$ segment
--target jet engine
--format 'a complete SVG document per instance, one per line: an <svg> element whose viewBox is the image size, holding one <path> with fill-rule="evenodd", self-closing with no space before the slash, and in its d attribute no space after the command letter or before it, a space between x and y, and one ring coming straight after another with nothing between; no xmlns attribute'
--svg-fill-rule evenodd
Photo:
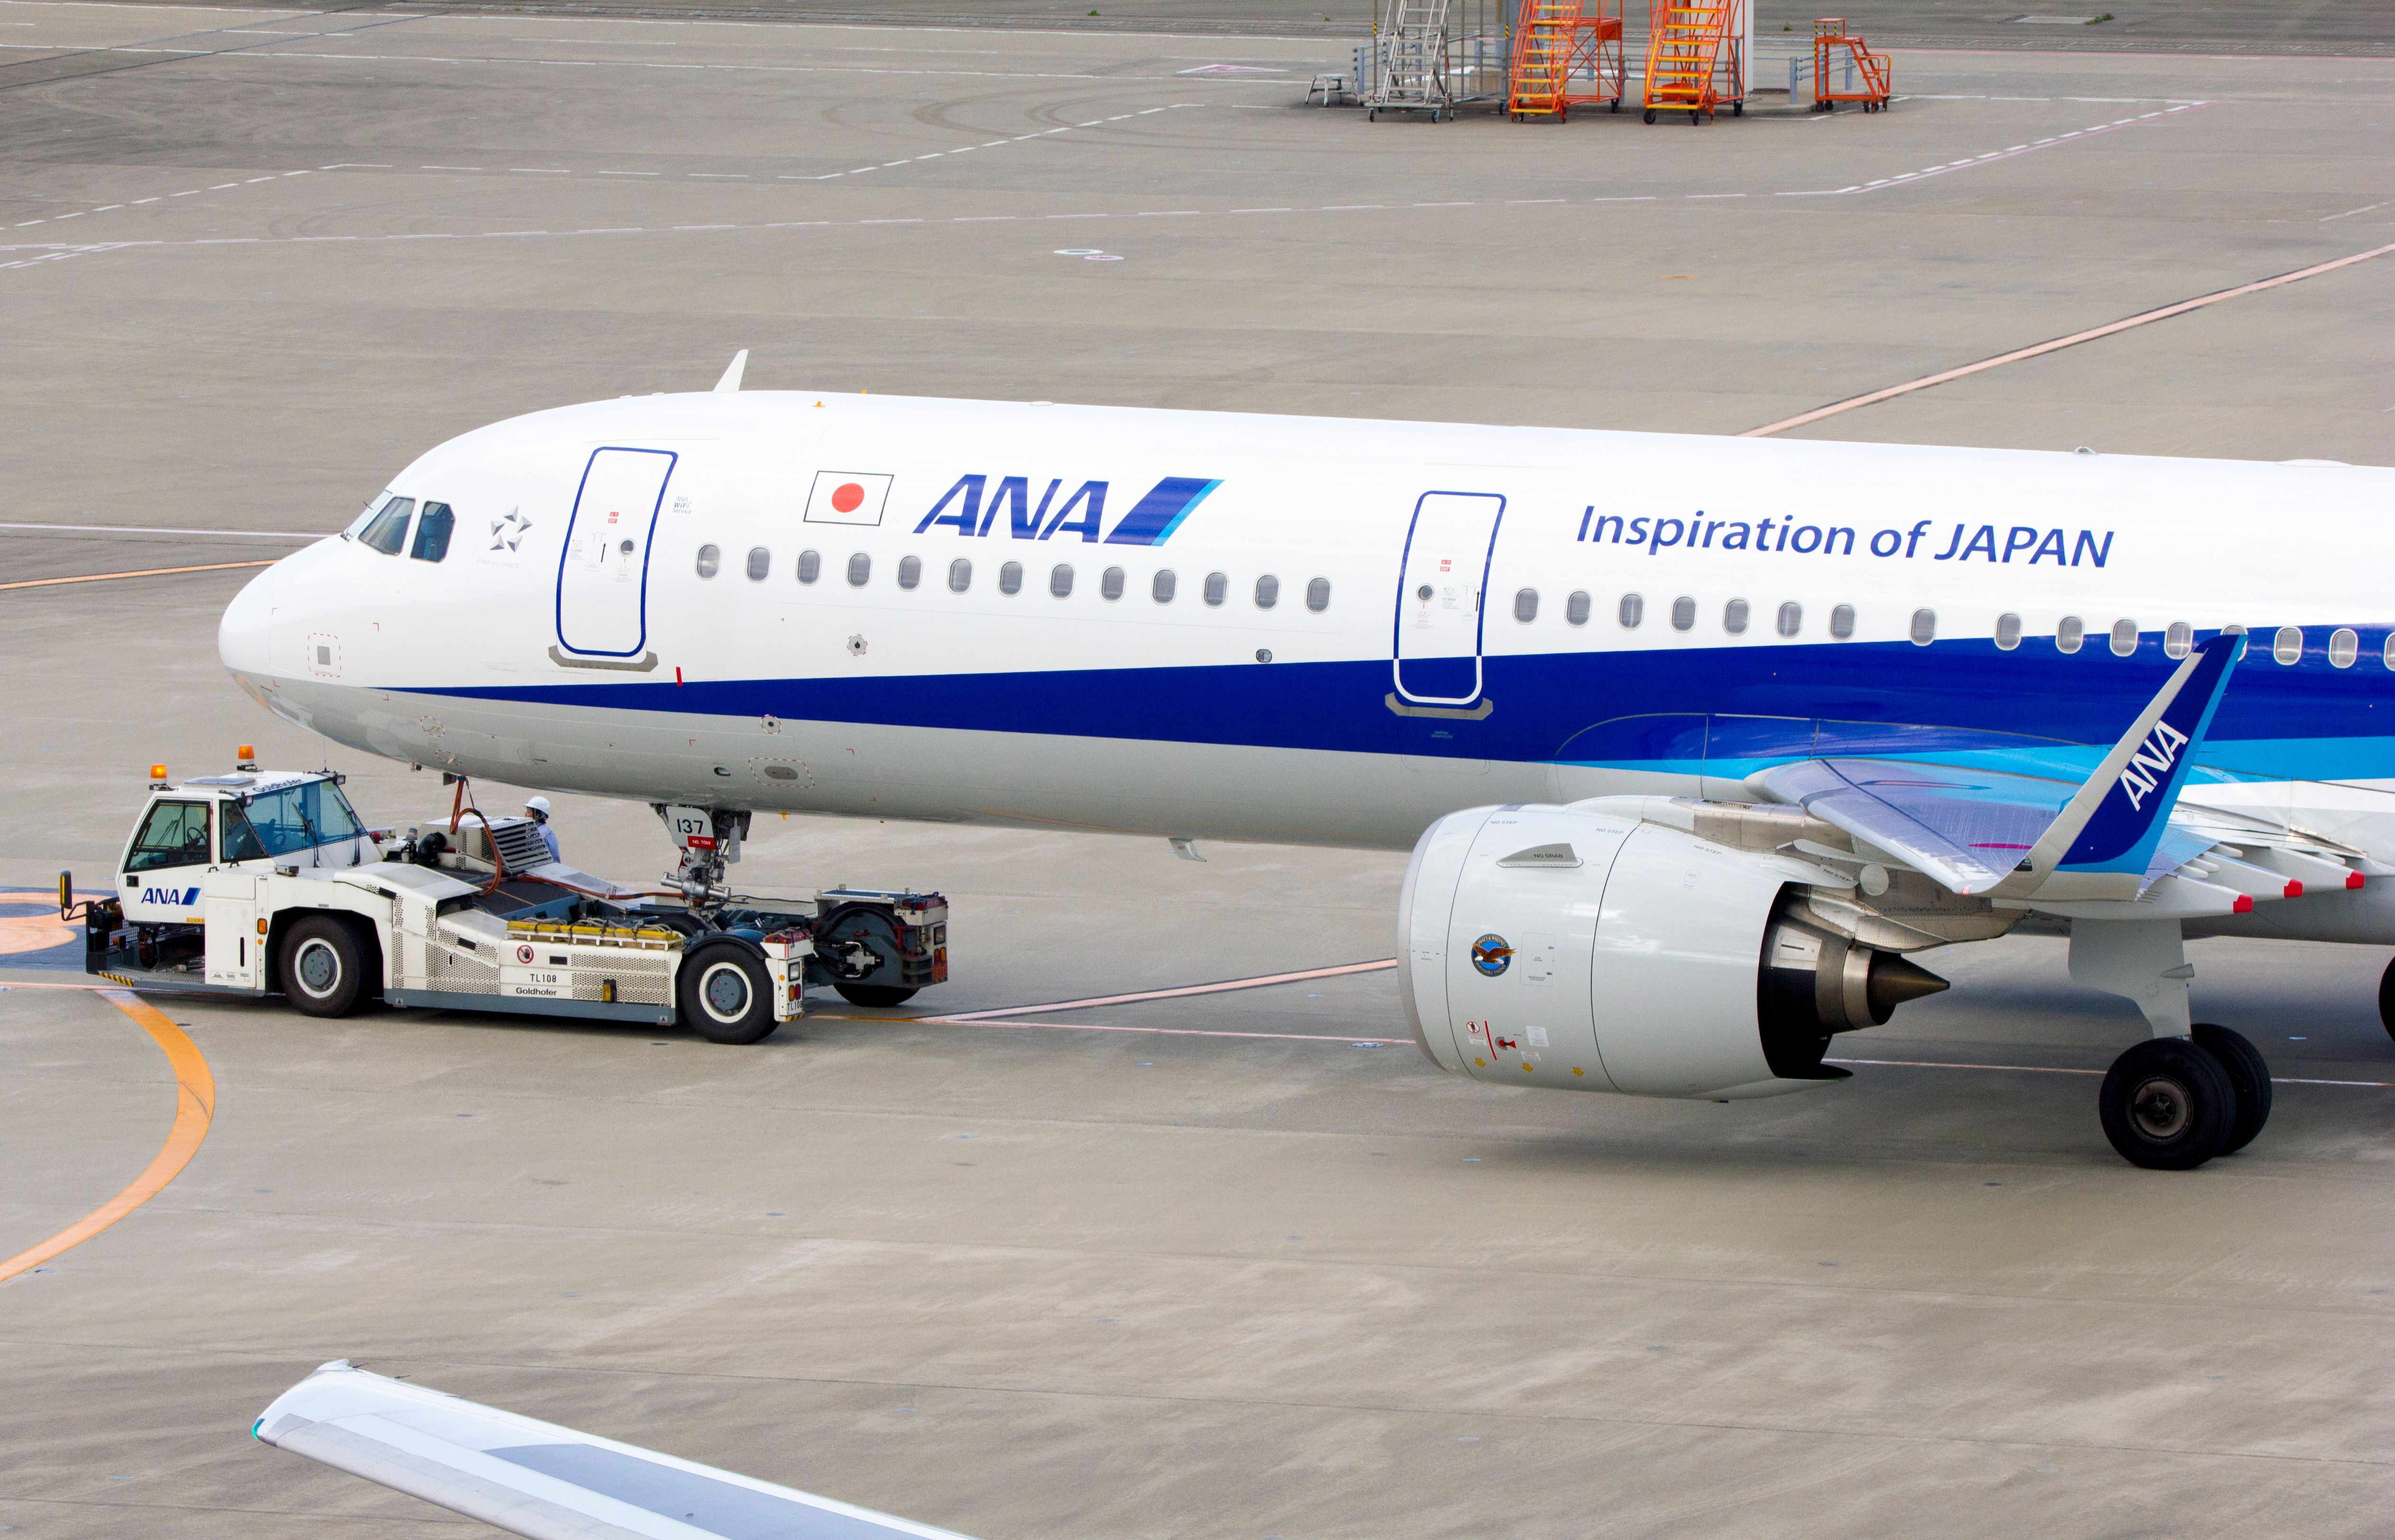
<svg viewBox="0 0 2395 1540"><path fill-rule="evenodd" d="M1441 1068L1490 1082L1656 1096L1733 1099L1779 1095L1846 1075L1822 1059L1833 1033L1886 1023L1897 1003L1945 989L1947 983L1892 952L1866 947L1817 917L1806 902L1809 886L1840 879L1806 859L1728 848L1679 830L1582 807L1512 805L1472 809L1444 816L1419 840L1405 876L1399 909L1400 995L1417 1042Z"/></svg>

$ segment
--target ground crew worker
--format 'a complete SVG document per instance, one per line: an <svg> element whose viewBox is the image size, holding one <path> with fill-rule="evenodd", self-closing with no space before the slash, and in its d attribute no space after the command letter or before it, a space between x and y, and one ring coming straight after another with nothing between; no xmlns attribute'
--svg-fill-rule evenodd
<svg viewBox="0 0 2395 1540"><path fill-rule="evenodd" d="M549 800L543 796L536 795L528 799L524 805L525 813L536 821L550 860L562 863L560 842L550 824L551 808Z"/></svg>

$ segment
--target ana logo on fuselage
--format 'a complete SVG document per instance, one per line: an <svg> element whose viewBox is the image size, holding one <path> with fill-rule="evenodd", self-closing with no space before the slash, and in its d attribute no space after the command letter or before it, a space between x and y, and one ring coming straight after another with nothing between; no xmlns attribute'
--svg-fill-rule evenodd
<svg viewBox="0 0 2395 1540"><path fill-rule="evenodd" d="M1109 482L1087 479L1059 503L1065 479L1051 478L1035 502L1031 494L1035 477L971 473L960 476L914 527L917 535L946 526L967 538L988 538L1002 532L1017 539L1049 539L1059 535L1077 536L1085 542L1151 546L1162 545L1199 502L1221 485L1219 479L1164 477L1109 529L1105 523Z"/></svg>

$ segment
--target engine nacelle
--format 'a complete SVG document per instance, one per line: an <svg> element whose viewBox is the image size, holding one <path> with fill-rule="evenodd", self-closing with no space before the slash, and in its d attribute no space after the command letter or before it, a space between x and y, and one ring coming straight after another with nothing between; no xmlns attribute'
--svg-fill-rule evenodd
<svg viewBox="0 0 2395 1540"><path fill-rule="evenodd" d="M1947 986L1898 955L1863 947L1809 916L1801 884L1821 879L1819 869L1780 856L1733 850L1680 830L1589 809L1513 804L1452 813L1427 830L1412 854L1399 901L1400 994L1417 1042L1444 1069L1497 1082L1658 1096L1733 1099L1780 1095L1846 1075L1821 1061L1833 1033L1884 1023L1897 1003Z"/></svg>

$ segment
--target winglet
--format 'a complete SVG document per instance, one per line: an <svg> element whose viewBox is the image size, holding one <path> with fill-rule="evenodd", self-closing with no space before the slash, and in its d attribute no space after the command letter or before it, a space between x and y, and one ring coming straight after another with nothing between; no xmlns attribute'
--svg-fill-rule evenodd
<svg viewBox="0 0 2395 1540"><path fill-rule="evenodd" d="M724 373L713 388L714 393L736 392L740 390L749 352L744 349L736 352Z"/></svg>
<svg viewBox="0 0 2395 1540"><path fill-rule="evenodd" d="M2032 847L2020 869L1993 890L2000 896L2077 896L2055 891L2058 886L2095 888L2126 887L2124 896L2136 896L2234 668L2244 653L2247 638L2242 631L2221 633L2203 642L2174 673ZM2074 876L2099 879L2093 884L2068 882Z"/></svg>

